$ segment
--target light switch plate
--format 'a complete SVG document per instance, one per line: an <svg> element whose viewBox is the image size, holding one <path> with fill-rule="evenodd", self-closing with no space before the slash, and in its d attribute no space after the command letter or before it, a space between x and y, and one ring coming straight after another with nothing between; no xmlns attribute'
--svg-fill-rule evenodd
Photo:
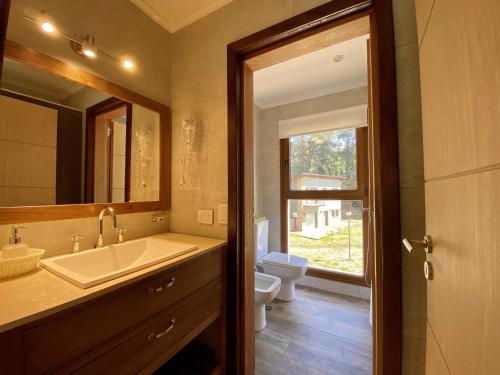
<svg viewBox="0 0 500 375"><path fill-rule="evenodd" d="M212 209L198 209L198 223L203 224L207 224L212 225L214 222L214 210Z"/></svg>
<svg viewBox="0 0 500 375"><path fill-rule="evenodd" d="M219 204L218 207L218 223L221 224L228 224L228 205L226 204Z"/></svg>

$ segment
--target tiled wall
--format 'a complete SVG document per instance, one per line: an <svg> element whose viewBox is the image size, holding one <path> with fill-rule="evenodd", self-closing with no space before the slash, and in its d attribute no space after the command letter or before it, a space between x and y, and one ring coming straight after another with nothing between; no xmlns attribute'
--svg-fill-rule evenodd
<svg viewBox="0 0 500 375"><path fill-rule="evenodd" d="M66 220L27 223L19 224L28 227L20 230L23 242L34 248L41 248L46 250L44 257L48 257L66 254L71 252L72 248L72 241L71 237L75 235L81 235L85 237L81 240L81 249L89 249L96 243L98 235L98 220L97 217L85 218ZM127 240L160 233L168 231L169 225L168 213L160 211L158 212L148 212L132 214L117 215L118 226L128 230L124 234L125 240ZM117 234L113 229L110 219L107 215L104 220L104 236L105 244L114 243L118 240ZM11 225L0 225L0 247L8 242L9 237L11 237ZM165 219L159 223L151 221L152 215L165 215Z"/></svg>
<svg viewBox="0 0 500 375"><path fill-rule="evenodd" d="M280 120L309 115L367 103L367 87L365 86L302 101L270 108L262 109L255 105L254 118L254 145L255 169L254 173L255 214L265 216L269 219L269 249L273 251L280 251L280 151L278 131L278 124Z"/></svg>
<svg viewBox="0 0 500 375"><path fill-rule="evenodd" d="M294 0L236 0L172 35L172 57L171 92L173 116L172 120L173 148L173 171L171 229L179 232L204 235L219 238L226 238L227 226L218 224L206 225L197 223L197 208L217 209L217 204L227 203L227 141L226 52L227 44L307 10L326 1ZM197 115L201 119L203 128L199 147L196 152L193 174L198 177L189 186L181 186L183 143L180 134L180 128L183 118L190 113Z"/></svg>
<svg viewBox="0 0 500 375"><path fill-rule="evenodd" d="M191 25L173 34L172 47L172 76L173 140L173 203L170 227L175 231L226 238L226 227L218 224L209 226L197 224L196 208L216 208L217 203L227 202L227 166L226 45L231 42L326 2L326 0L237 0ZM424 203L422 161L422 146L418 57L414 0L393 0L396 41L400 158L401 216L403 236L411 238L421 238L424 233ZM423 374L424 352L426 286L421 272L423 257L419 254L411 257L403 254L403 301L404 329L403 362L404 374ZM190 113L197 113L202 120L204 128L202 143L197 155L199 180L192 186L180 187L178 183L181 171L182 144L179 129L183 117Z"/></svg>
<svg viewBox="0 0 500 375"><path fill-rule="evenodd" d="M24 101L0 95L0 206L54 204L56 199L56 165L57 131L57 110L34 104Z"/></svg>
<svg viewBox="0 0 500 375"><path fill-rule="evenodd" d="M420 86L415 6L414 0L393 0L395 36L398 101L398 128L399 150L401 218L402 237L410 239L422 239L425 233L425 206L423 182L423 155ZM425 370L426 291L426 282L423 273L424 252L413 252L411 255L402 247L403 328L403 374L424 374Z"/></svg>

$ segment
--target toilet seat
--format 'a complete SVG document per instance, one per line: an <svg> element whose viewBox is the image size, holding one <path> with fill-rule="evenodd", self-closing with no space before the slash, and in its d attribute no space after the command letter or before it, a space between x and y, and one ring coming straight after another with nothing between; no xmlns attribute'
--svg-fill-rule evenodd
<svg viewBox="0 0 500 375"><path fill-rule="evenodd" d="M286 268L297 270L302 269L307 266L307 259L302 257L291 255L286 253L276 252L270 252L265 256L261 259L262 263L269 264L281 267Z"/></svg>

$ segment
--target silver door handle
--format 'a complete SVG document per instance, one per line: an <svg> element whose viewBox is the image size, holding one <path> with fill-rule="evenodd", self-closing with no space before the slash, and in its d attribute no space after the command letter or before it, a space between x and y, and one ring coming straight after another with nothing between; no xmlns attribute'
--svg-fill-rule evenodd
<svg viewBox="0 0 500 375"><path fill-rule="evenodd" d="M403 239L403 244L410 253L411 253L414 248L412 244L423 245L424 251L427 253L432 253L433 249L433 244L432 237L429 235L425 235L423 240L411 240Z"/></svg>

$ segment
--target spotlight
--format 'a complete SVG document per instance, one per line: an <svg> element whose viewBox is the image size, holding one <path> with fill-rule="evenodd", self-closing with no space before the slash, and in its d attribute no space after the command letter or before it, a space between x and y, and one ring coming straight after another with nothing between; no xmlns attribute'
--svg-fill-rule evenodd
<svg viewBox="0 0 500 375"><path fill-rule="evenodd" d="M81 53L87 57L91 58L95 58L97 55L97 49L94 43L94 38L89 35L82 41L81 46Z"/></svg>
<svg viewBox="0 0 500 375"><path fill-rule="evenodd" d="M129 71L134 69L135 65L132 60L128 59L124 59L122 62L122 67L127 70L129 70Z"/></svg>
<svg viewBox="0 0 500 375"><path fill-rule="evenodd" d="M55 30L55 28L53 24L49 22L43 22L40 26L43 32L49 33L53 33Z"/></svg>

